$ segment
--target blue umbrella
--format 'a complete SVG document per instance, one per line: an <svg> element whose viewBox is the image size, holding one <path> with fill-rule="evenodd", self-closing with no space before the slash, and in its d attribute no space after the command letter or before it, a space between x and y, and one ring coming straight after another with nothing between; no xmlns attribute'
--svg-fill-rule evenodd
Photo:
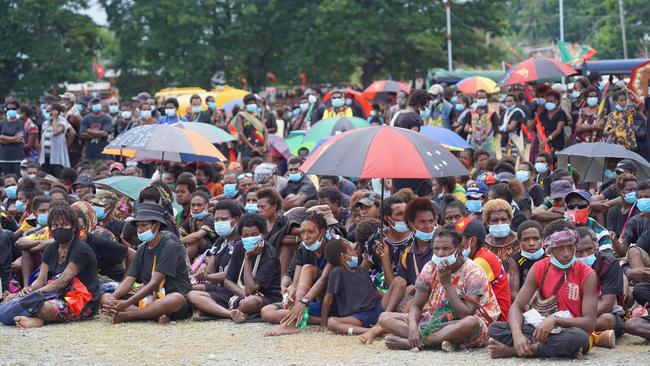
<svg viewBox="0 0 650 366"><path fill-rule="evenodd" d="M459 135L452 131L444 128L438 127L433 127L425 126L420 128L421 133L445 146L450 147L458 148L460 149L471 148L471 145L464 139Z"/></svg>

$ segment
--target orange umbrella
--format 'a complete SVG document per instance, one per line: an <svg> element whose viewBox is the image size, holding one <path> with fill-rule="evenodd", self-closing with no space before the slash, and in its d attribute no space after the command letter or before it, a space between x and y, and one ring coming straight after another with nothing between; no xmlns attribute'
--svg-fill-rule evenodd
<svg viewBox="0 0 650 366"><path fill-rule="evenodd" d="M488 78L479 76L470 76L472 77L467 77L459 81L456 85L459 90L464 93L469 94L475 94L479 90L485 90L490 94L495 93L499 91L499 89L494 81Z"/></svg>

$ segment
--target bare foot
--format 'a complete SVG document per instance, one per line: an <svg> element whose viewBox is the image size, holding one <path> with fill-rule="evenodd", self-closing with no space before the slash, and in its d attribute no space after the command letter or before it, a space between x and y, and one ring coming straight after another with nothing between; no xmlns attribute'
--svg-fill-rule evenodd
<svg viewBox="0 0 650 366"><path fill-rule="evenodd" d="M233 309L231 312L231 319L236 323L241 323L247 320L248 319L248 315L244 313L237 309Z"/></svg>
<svg viewBox="0 0 650 366"><path fill-rule="evenodd" d="M441 349L445 352L453 352L457 350L458 348L459 347L455 344L449 341L446 340L441 343Z"/></svg>
<svg viewBox="0 0 650 366"><path fill-rule="evenodd" d="M34 317L19 316L15 317L14 316L14 321L17 327L25 329L32 328L40 327L44 325L44 321L42 319Z"/></svg>
<svg viewBox="0 0 650 366"><path fill-rule="evenodd" d="M379 335L378 328L376 325L369 330L362 334L358 336L359 341L363 344L368 345L372 344L375 338Z"/></svg>
<svg viewBox="0 0 650 366"><path fill-rule="evenodd" d="M409 350L412 348L408 340L408 339L395 336L389 336L385 338L385 344L387 348L395 350Z"/></svg>
<svg viewBox="0 0 650 366"><path fill-rule="evenodd" d="M166 324L170 323L171 320L168 315L164 314L158 318L158 323L161 324Z"/></svg>
<svg viewBox="0 0 650 366"><path fill-rule="evenodd" d="M301 330L294 326L283 325L279 325L279 326L272 330L263 334L263 336L267 337L272 336L279 336L292 334L296 334L300 332L300 331Z"/></svg>
<svg viewBox="0 0 650 366"><path fill-rule="evenodd" d="M514 347L509 347L503 343L499 342L492 338L489 338L487 348L491 358L503 358L516 356L516 351Z"/></svg>
<svg viewBox="0 0 650 366"><path fill-rule="evenodd" d="M117 312L112 315L112 323L114 324L118 324L124 322L126 319L124 312Z"/></svg>

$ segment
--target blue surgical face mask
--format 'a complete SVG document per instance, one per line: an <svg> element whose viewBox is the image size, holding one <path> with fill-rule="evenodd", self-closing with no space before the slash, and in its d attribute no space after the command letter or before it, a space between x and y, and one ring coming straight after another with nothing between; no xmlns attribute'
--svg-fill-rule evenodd
<svg viewBox="0 0 650 366"><path fill-rule="evenodd" d="M598 97L588 97L587 100L587 104L592 107L597 105L598 103Z"/></svg>
<svg viewBox="0 0 650 366"><path fill-rule="evenodd" d="M109 109L109 113L114 114L118 113L119 111L119 107L116 105L110 105L108 109Z"/></svg>
<svg viewBox="0 0 650 366"><path fill-rule="evenodd" d="M474 213L480 213L482 210L482 200L478 200L468 199L466 202L466 207L469 212Z"/></svg>
<svg viewBox="0 0 650 366"><path fill-rule="evenodd" d="M462 104L455 104L455 110L461 112L459 111L463 111L465 108L466 107Z"/></svg>
<svg viewBox="0 0 650 366"><path fill-rule="evenodd" d="M75 109L76 113L81 113L83 111L83 107L79 104L75 104Z"/></svg>
<svg viewBox="0 0 650 366"><path fill-rule="evenodd" d="M100 221L104 219L106 215L104 207L94 206L93 207L93 208L96 214L98 220L100 220Z"/></svg>
<svg viewBox="0 0 650 366"><path fill-rule="evenodd" d="M216 102L207 102L208 108L211 110L215 110L216 108Z"/></svg>
<svg viewBox="0 0 650 366"><path fill-rule="evenodd" d="M168 117L172 117L176 116L176 109L174 108L166 108L165 111L165 115Z"/></svg>
<svg viewBox="0 0 650 366"><path fill-rule="evenodd" d="M310 245L309 245L303 241L302 243L304 247L308 250L313 252L317 250L321 247L322 243L322 240L318 239L320 240L316 240L316 241Z"/></svg>
<svg viewBox="0 0 650 366"><path fill-rule="evenodd" d="M15 199L16 197L17 190L17 186L10 186L5 189L5 193L6 193L8 199Z"/></svg>
<svg viewBox="0 0 650 366"><path fill-rule="evenodd" d="M293 182L299 182L302 177L302 173L298 172L300 173L292 173L288 175L288 179Z"/></svg>
<svg viewBox="0 0 650 366"><path fill-rule="evenodd" d="M245 106L247 107L246 108L247 112L252 113L258 112L257 111L257 105L255 104L249 104Z"/></svg>
<svg viewBox="0 0 650 366"><path fill-rule="evenodd" d="M556 103L548 102L547 101L544 105L547 110L551 111L556 109L557 105Z"/></svg>
<svg viewBox="0 0 650 366"><path fill-rule="evenodd" d="M450 102L453 104L457 104L456 103L458 99L458 97L457 96L453 96L450 98Z"/></svg>
<svg viewBox="0 0 650 366"><path fill-rule="evenodd" d="M642 213L646 213L650 212L650 198L639 198L637 201L637 207Z"/></svg>
<svg viewBox="0 0 650 366"><path fill-rule="evenodd" d="M462 254L464 258L469 258L471 252L469 248L467 248L462 251Z"/></svg>
<svg viewBox="0 0 650 366"><path fill-rule="evenodd" d="M546 172L548 168L548 165L545 163L537 162L539 163L535 163L535 169L537 172L537 173L541 174Z"/></svg>
<svg viewBox="0 0 650 366"><path fill-rule="evenodd" d="M48 221L48 213L42 213L37 215L37 220L38 224L42 227L46 226Z"/></svg>
<svg viewBox="0 0 650 366"><path fill-rule="evenodd" d="M478 103L475 102L471 103L470 108L472 109L476 109L478 105L476 104Z"/></svg>
<svg viewBox="0 0 650 366"><path fill-rule="evenodd" d="M200 113L201 111L201 106L198 106L194 105L191 107L192 113Z"/></svg>
<svg viewBox="0 0 650 366"><path fill-rule="evenodd" d="M309 103L301 103L300 102L299 107L301 111L306 111L309 107Z"/></svg>
<svg viewBox="0 0 650 366"><path fill-rule="evenodd" d="M431 112L429 108L425 108L420 111L420 116L423 118L429 118L431 114Z"/></svg>
<svg viewBox="0 0 650 366"><path fill-rule="evenodd" d="M375 117L377 114L378 113L374 110L372 110L371 112L370 110L370 115L371 117Z"/></svg>
<svg viewBox="0 0 650 366"><path fill-rule="evenodd" d="M630 204L635 204L633 203L637 202L637 192L633 191L634 192L630 192L624 195L623 197L626 202Z"/></svg>
<svg viewBox="0 0 650 366"><path fill-rule="evenodd" d="M394 230L399 233L404 233L409 231L410 230L407 225L406 222L402 221L395 221L393 227Z"/></svg>
<svg viewBox="0 0 650 366"><path fill-rule="evenodd" d="M332 98L332 100L331 102L333 107L337 108L342 107L345 103L344 99L342 98Z"/></svg>
<svg viewBox="0 0 650 366"><path fill-rule="evenodd" d="M615 109L618 111L624 111L625 109L625 107L623 107L617 104L615 104Z"/></svg>
<svg viewBox="0 0 650 366"><path fill-rule="evenodd" d="M505 109L509 111L513 110L516 106L517 105L513 104L511 105L504 105Z"/></svg>
<svg viewBox="0 0 650 366"><path fill-rule="evenodd" d="M358 257L356 256L351 256L349 260L347 260L347 264L350 269L353 269L357 267L358 265Z"/></svg>
<svg viewBox="0 0 650 366"><path fill-rule="evenodd" d="M427 233L417 230L415 232L415 237L420 240L423 241L429 241L432 239L434 231Z"/></svg>
<svg viewBox="0 0 650 366"><path fill-rule="evenodd" d="M455 264L457 257L456 253L454 253L450 255L445 257L439 257L434 254L432 257L431 261L439 268L446 266L450 266L454 264Z"/></svg>
<svg viewBox="0 0 650 366"><path fill-rule="evenodd" d="M545 253L544 249L542 248L541 248L536 251L532 253L524 251L523 249L521 252L521 256L527 259L535 261L543 257Z"/></svg>
<svg viewBox="0 0 650 366"><path fill-rule="evenodd" d="M150 229L146 231L141 233L138 233L138 239L144 244L154 239L155 237L155 233L153 233L152 229Z"/></svg>
<svg viewBox="0 0 650 366"><path fill-rule="evenodd" d="M93 104L91 108L91 110L93 113L97 113L101 111L102 107L101 108L101 104Z"/></svg>
<svg viewBox="0 0 650 366"><path fill-rule="evenodd" d="M515 176L519 181L523 182L527 181L530 177L530 173L529 171L521 170L517 170Z"/></svg>
<svg viewBox="0 0 650 366"><path fill-rule="evenodd" d="M17 200L14 204L16 211L20 213L24 212L26 208L26 204L23 201Z"/></svg>
<svg viewBox="0 0 650 366"><path fill-rule="evenodd" d="M581 94L581 92L579 91L575 91L575 90L571 92L571 98L574 100L578 99Z"/></svg>
<svg viewBox="0 0 650 366"><path fill-rule="evenodd" d="M233 183L227 183L229 184L224 184L223 191L224 191L224 195L229 198L233 198L236 195L237 191L237 185Z"/></svg>
<svg viewBox="0 0 650 366"><path fill-rule="evenodd" d="M561 270L566 270L572 267L574 263L575 263L577 259L576 260L575 254L570 261L569 263L565 264L565 265L560 263L555 257L551 257L551 259L550 261L552 265Z"/></svg>
<svg viewBox="0 0 650 366"><path fill-rule="evenodd" d="M47 121L51 120L51 116L50 113L45 111L45 112L42 113L45 120L49 120Z"/></svg>
<svg viewBox="0 0 650 366"><path fill-rule="evenodd" d="M249 203L245 205L245 211L249 213L257 213L258 211L258 207L256 203Z"/></svg>
<svg viewBox="0 0 650 366"><path fill-rule="evenodd" d="M262 239L262 235L257 235L259 236L254 236L242 238L242 241L244 248L246 252L253 250L258 244Z"/></svg>
<svg viewBox="0 0 650 366"><path fill-rule="evenodd" d="M226 237L230 235L233 231L234 229L235 228L231 226L231 220L227 220L223 221L215 221L214 224L215 232L221 237Z"/></svg>
<svg viewBox="0 0 650 366"><path fill-rule="evenodd" d="M591 255L584 257L577 258L577 260L582 262L589 266L590 267L592 267L596 260L596 256L595 254L591 254Z"/></svg>
<svg viewBox="0 0 650 366"><path fill-rule="evenodd" d="M143 118L150 118L152 114L151 110L141 110L140 112L140 116Z"/></svg>
<svg viewBox="0 0 650 366"><path fill-rule="evenodd" d="M208 214L208 212L206 211L201 211L203 212L195 213L191 213L191 215L192 219L197 220L201 220L205 218Z"/></svg>
<svg viewBox="0 0 650 366"><path fill-rule="evenodd" d="M487 105L487 99L483 98L479 99L476 99L476 103L477 107L482 107Z"/></svg>
<svg viewBox="0 0 650 366"><path fill-rule="evenodd" d="M489 232L492 237L497 238L504 238L508 236L510 232L510 225L506 223L504 224L500 224L490 225L489 228Z"/></svg>
<svg viewBox="0 0 650 366"><path fill-rule="evenodd" d="M14 110L8 110L5 115L9 119L16 119L17 117L17 112Z"/></svg>
<svg viewBox="0 0 650 366"><path fill-rule="evenodd" d="M607 168L604 172L604 176L609 179L613 179L617 177L617 173L615 171L608 169Z"/></svg>

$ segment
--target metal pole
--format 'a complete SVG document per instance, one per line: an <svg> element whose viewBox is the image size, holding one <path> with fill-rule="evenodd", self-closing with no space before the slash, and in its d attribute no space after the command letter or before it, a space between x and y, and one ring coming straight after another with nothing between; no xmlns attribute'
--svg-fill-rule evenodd
<svg viewBox="0 0 650 366"><path fill-rule="evenodd" d="M448 70L449 72L453 71L452 58L452 44L451 23L450 0L443 0L445 7L446 12L447 34L447 41L448 63Z"/></svg>
<svg viewBox="0 0 650 366"><path fill-rule="evenodd" d="M560 28L560 41L564 42L564 17L563 4L563 0L559 0L559 14L560 20L559 18L560 24L559 23Z"/></svg>
<svg viewBox="0 0 650 366"><path fill-rule="evenodd" d="M619 11L621 27L621 32L623 48L623 52L624 60L628 58L627 44L626 40L625 19L625 11L623 5L623 0L618 0L619 6Z"/></svg>

